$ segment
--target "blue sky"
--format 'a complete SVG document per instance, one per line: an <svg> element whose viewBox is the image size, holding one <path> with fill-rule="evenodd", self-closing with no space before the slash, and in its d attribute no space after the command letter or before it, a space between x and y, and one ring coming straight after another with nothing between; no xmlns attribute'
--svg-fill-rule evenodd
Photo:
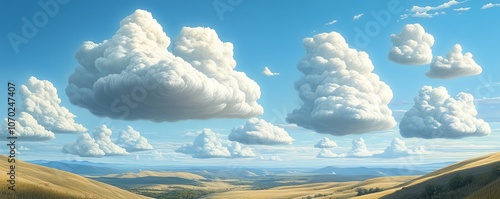
<svg viewBox="0 0 500 199"><path fill-rule="evenodd" d="M117 1L70 1L65 4L58 4L60 9L51 16L25 44L19 44L17 52L9 40L9 33L22 34L23 17L32 22L35 14L45 11L35 2L2 2L1 13L3 20L0 33L3 37L0 51L4 56L0 61L2 68L1 79L13 81L19 86L26 83L31 76L52 82L63 106L76 116L75 122L83 125L92 132L95 127L105 124L113 131L111 138L116 139L119 131L124 130L130 125L144 136L155 149L131 153L123 156L84 157L60 152L64 145L76 141L77 134L57 134L53 140L37 142L19 142L31 150L21 151L21 159L30 160L45 158L52 160L71 159L138 164L135 158L139 157L142 164L183 165L220 165L221 158L199 159L174 151L184 144L192 143L197 133L208 127L226 143L232 128L244 125L248 119L228 119L186 120L157 123L145 120L127 121L96 116L86 109L72 104L65 91L70 76L79 64L74 55L85 40L99 43L112 37L120 27L120 21L140 9L150 12L170 38L174 39L184 27L208 27L216 31L219 39L233 44L234 58L237 63L235 70L243 72L260 86L261 97L256 101L264 108L264 113L258 117L276 126L283 127L294 140L291 145L248 145L257 154L257 158L223 158L230 165L273 166L334 165L355 165L362 163L377 165L412 164L457 160L497 151L500 129L500 118L497 114L500 106L500 74L499 64L500 26L492 20L500 17L498 2L492 2L492 8L482 9L488 2L468 1L380 1L369 3L362 1L290 1L285 4L278 1L133 1L125 3ZM476 100L483 99L482 104L476 103L479 118L485 118L492 130L488 136L457 139L438 139L402 138L397 124L392 128L371 132L341 136L317 133L313 130L290 125L286 121L287 114L303 105L293 84L304 75L297 69L297 64L306 54L302 40L318 33L340 32L350 48L367 52L374 66L373 72L392 89L393 97L388 106L396 115L396 122L400 122L403 113L413 107L413 99L424 85L435 87L444 86L452 97L462 91L472 94ZM449 79L431 79L424 74L429 70L429 64L410 66L392 62L387 58L392 46L390 34L400 34L405 25L419 23L433 37L432 56L445 56L455 44L460 44L464 52L472 52L474 61L482 67L482 74ZM337 154L347 153L351 148L351 141L362 137L368 149L374 153L382 153L395 137L403 140L408 147L425 146L427 154L397 158L383 158L375 157L315 158L320 149L312 147L323 137L327 137L337 143L338 147L329 150ZM432 6L425 17L411 11L413 6L421 7ZM265 66L280 75L267 77L261 73ZM218 12L214 5L227 6L231 11ZM357 40L360 34L366 34L367 42ZM380 21L381 13L389 17ZM355 20L354 15L364 14ZM163 157L154 156L161 153Z"/></svg>

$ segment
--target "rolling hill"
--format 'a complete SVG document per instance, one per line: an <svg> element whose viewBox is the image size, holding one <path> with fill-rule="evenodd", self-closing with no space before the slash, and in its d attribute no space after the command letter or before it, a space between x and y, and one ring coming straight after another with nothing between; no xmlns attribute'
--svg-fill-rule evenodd
<svg viewBox="0 0 500 199"><path fill-rule="evenodd" d="M71 173L46 167L24 162L17 159L16 162L16 190L15 194L5 188L0 190L0 198L38 198L36 199L48 198L107 198L138 199L149 198L147 197L132 193L104 183L99 182ZM4 174L10 171L6 156L0 155L0 172L5 175L0 175L1 187L7 187L7 178L10 176Z"/></svg>
<svg viewBox="0 0 500 199"><path fill-rule="evenodd" d="M359 199L365 199L380 198L384 199L427 198L485 198L500 198L500 170L500 152L488 155L479 157L463 161L443 168L399 185L381 192L364 195L356 198ZM486 196L493 195L491 197Z"/></svg>

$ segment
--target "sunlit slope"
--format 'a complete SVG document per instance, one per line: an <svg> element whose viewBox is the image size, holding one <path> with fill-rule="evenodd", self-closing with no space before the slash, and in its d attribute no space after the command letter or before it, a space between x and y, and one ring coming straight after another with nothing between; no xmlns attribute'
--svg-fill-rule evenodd
<svg viewBox="0 0 500 199"><path fill-rule="evenodd" d="M451 179L459 174L464 176L473 175L475 179L463 190L457 189L456 193L468 193L471 198L475 198L480 197L481 191L482 190L489 193L492 189L500 190L500 184L497 180L486 185L480 185L484 178L490 178L491 176L492 169L500 164L500 152L488 155L474 158L451 165L430 173L418 178L399 185L392 189L390 189L380 192L357 197L357 199L371 199L376 198L391 199L396 198L400 199L405 198L413 198L417 197L424 192L427 185L436 185L441 186L446 189L449 184ZM475 194L471 194L474 190Z"/></svg>
<svg viewBox="0 0 500 199"><path fill-rule="evenodd" d="M196 174L185 172L177 172L157 171L151 171L147 170L146 171L142 171L135 173L133 172L129 172L121 174L110 174L102 177L124 178L130 178L149 177L153 176L158 177L178 177L180 178L198 180L205 179L204 177Z"/></svg>
<svg viewBox="0 0 500 199"><path fill-rule="evenodd" d="M325 198L327 199L331 197L335 198L338 197L349 198L355 196L357 188L373 188L377 187L382 188L389 188L416 178L418 176L398 176L396 177L383 177L371 179L365 181L341 182L337 182L315 183L298 185L277 187L265 190L239 190L212 194L205 197L205 198L216 199L256 199L263 198L261 199L274 198L278 199L281 198L285 199L306 197L310 196L313 197L318 194L325 195L314 197L320 199Z"/></svg>
<svg viewBox="0 0 500 199"><path fill-rule="evenodd" d="M7 161L7 157L0 154L0 172L5 174L0 176L1 186L5 188L0 191L0 198L18 198L22 195L26 198L43 198L42 195L45 194L58 193L60 197L69 198L73 196L76 198L111 198L134 199L149 198L144 196L138 195L116 187L80 176L75 174L29 163L24 162L17 159L16 162L16 187L17 197L9 196L5 196L7 190L7 174L10 165ZM36 196L27 196L23 195L23 192L29 192L29 194L36 194Z"/></svg>

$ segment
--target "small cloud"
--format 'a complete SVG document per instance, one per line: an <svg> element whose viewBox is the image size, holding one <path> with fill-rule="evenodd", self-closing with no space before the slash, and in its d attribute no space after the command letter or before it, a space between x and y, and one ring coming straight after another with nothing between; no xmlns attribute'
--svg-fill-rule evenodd
<svg viewBox="0 0 500 199"><path fill-rule="evenodd" d="M483 9L487 9L500 6L500 3L494 3L496 4L490 3L488 3L484 5L480 8Z"/></svg>
<svg viewBox="0 0 500 199"><path fill-rule="evenodd" d="M243 146L237 142L232 142L231 146L227 147L230 152L232 157L254 157L257 155L247 146Z"/></svg>
<svg viewBox="0 0 500 199"><path fill-rule="evenodd" d="M411 65L420 65L427 64L431 63L432 59L432 47L434 43L434 38L431 34L426 33L424 29L420 24L416 23L417 24L409 24L405 25L401 33L397 35L392 33L391 40L394 46L389 53L388 58L392 61L400 64Z"/></svg>
<svg viewBox="0 0 500 199"><path fill-rule="evenodd" d="M209 158L219 158L242 157L252 157L256 156L248 147L244 147L237 143L232 143L232 145L228 147L223 142L216 134L209 129L204 129L195 139L192 144L186 144L177 149L176 152L182 153L190 155L194 158L198 158L202 159Z"/></svg>
<svg viewBox="0 0 500 199"><path fill-rule="evenodd" d="M154 149L152 145L149 144L147 139L145 137L141 136L140 132L139 132L135 130L130 126L128 126L127 130L121 131L118 136L118 138L115 142L117 145L122 147L126 149L126 150L130 152L137 151L150 150Z"/></svg>
<svg viewBox="0 0 500 199"><path fill-rule="evenodd" d="M440 14L437 12L432 13L422 12L417 12L411 15L412 17L425 18L433 18L431 17L436 16Z"/></svg>
<svg viewBox="0 0 500 199"><path fill-rule="evenodd" d="M265 157L261 155L256 158L260 160L271 161L283 161L283 159L278 155L272 155L268 157Z"/></svg>
<svg viewBox="0 0 500 199"><path fill-rule="evenodd" d="M363 16L365 14L363 13L356 15L353 17L353 20L357 20Z"/></svg>
<svg viewBox="0 0 500 199"><path fill-rule="evenodd" d="M338 154L334 153L330 150L325 148L322 148L319 153L318 153L316 157L319 158L339 158L346 157L346 154Z"/></svg>
<svg viewBox="0 0 500 199"><path fill-rule="evenodd" d="M326 137L322 138L322 139L318 141L318 143L313 146L316 148L332 148L337 147L337 144L333 141Z"/></svg>
<svg viewBox="0 0 500 199"><path fill-rule="evenodd" d="M62 151L64 153L66 153L80 156L81 157L101 157L105 155L105 153L88 133L83 133L77 138L76 142L64 145Z"/></svg>
<svg viewBox="0 0 500 199"><path fill-rule="evenodd" d="M437 6L413 6L409 11L409 13L401 15L400 20L407 18L408 16L420 18L431 18L438 15L443 15L447 13L444 10L456 5L463 3L455 0L451 0L449 1L444 3Z"/></svg>
<svg viewBox="0 0 500 199"><path fill-rule="evenodd" d="M328 26L334 24L338 22L338 20L333 20L327 23L323 25L325 26Z"/></svg>
<svg viewBox="0 0 500 199"><path fill-rule="evenodd" d="M162 152L157 152L159 151L156 150L152 151L152 152L150 156L151 156L150 158L154 160L164 160L164 157Z"/></svg>
<svg viewBox="0 0 500 199"><path fill-rule="evenodd" d="M423 146L419 146L412 149L408 149L404 141L398 138L394 138L389 146L385 149L383 153L379 154L377 154L377 156L389 158L393 158L404 157L411 155L427 154L427 152Z"/></svg>
<svg viewBox="0 0 500 199"><path fill-rule="evenodd" d="M364 139L360 138L359 138L352 141L352 145L351 152L350 150L347 154L347 157L366 157L373 156L373 153L368 150L365 143Z"/></svg>
<svg viewBox="0 0 500 199"><path fill-rule="evenodd" d="M29 148L24 146L20 146L18 149L18 150L23 151L28 151L32 149Z"/></svg>
<svg viewBox="0 0 500 199"><path fill-rule="evenodd" d="M111 136L112 132L105 124L100 127L96 127L93 135L93 139L88 133L84 133L80 135L74 143L67 144L63 146L62 152L70 154L77 155L83 157L100 157L105 156L124 155L128 154L126 150L117 145L111 141Z"/></svg>
<svg viewBox="0 0 500 199"><path fill-rule="evenodd" d="M474 104L474 97L470 94L461 92L454 98L449 95L445 87L432 88L431 86L424 86L420 91L417 97L414 99L415 103L413 107L406 112L399 125L401 135L406 138L415 137L427 139L441 138L452 139L457 139L472 136L485 136L491 134L491 129L488 123L483 120L476 117L478 113Z"/></svg>
<svg viewBox="0 0 500 199"><path fill-rule="evenodd" d="M276 76L280 74L278 73L274 73L267 67L265 67L262 72L263 75L268 76Z"/></svg>
<svg viewBox="0 0 500 199"><path fill-rule="evenodd" d="M461 12L466 12L470 10L472 8L470 7L460 7L462 8L453 9L454 11Z"/></svg>
<svg viewBox="0 0 500 199"><path fill-rule="evenodd" d="M457 43L447 55L446 58L440 57L442 56L437 56L430 65L430 71L426 73L427 77L445 79L476 75L480 74L482 72L482 68L473 60L473 55L469 52L462 54L462 47Z"/></svg>
<svg viewBox="0 0 500 199"><path fill-rule="evenodd" d="M293 138L289 136L288 132L284 129L267 122L264 119L252 118L243 126L233 128L229 136L229 140L239 142L244 144L259 145L273 145L288 144L292 144Z"/></svg>

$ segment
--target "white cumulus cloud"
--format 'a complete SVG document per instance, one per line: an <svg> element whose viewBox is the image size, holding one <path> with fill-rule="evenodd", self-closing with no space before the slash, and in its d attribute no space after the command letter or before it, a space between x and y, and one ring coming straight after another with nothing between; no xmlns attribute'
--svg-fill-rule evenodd
<svg viewBox="0 0 500 199"><path fill-rule="evenodd" d="M380 80L378 75L372 73L374 67L367 53L358 51L350 48L343 37L336 32L318 34L311 38L305 38L303 42L307 55L298 63L297 67L304 75L301 79L295 82L295 89L299 92L299 96L303 103L301 107L288 114L287 122L296 124L304 128L314 130L319 133L337 135L356 134L392 128L396 124L388 105L393 96L392 91L386 83Z"/></svg>
<svg viewBox="0 0 500 199"><path fill-rule="evenodd" d="M31 115L25 112L21 112L16 120L14 125L15 129L13 131L15 135L11 135L8 129L8 122L7 117L2 125L2 139L4 139L8 136L15 136L19 139L25 141L41 141L50 140L55 138L55 134L51 131L47 130L37 122L37 120Z"/></svg>
<svg viewBox="0 0 500 199"><path fill-rule="evenodd" d="M414 98L415 105L409 110L405 114L399 125L401 135L404 137L416 137L428 139L441 138L455 139L472 136L485 136L490 134L491 130L490 125L483 120L476 117L478 113L474 104L474 97L470 94L461 92L454 98L449 95L447 90L443 87L432 88L431 86L424 86L420 91L418 96Z"/></svg>
<svg viewBox="0 0 500 199"><path fill-rule="evenodd" d="M389 53L388 58L392 61L400 64L411 65L418 65L429 64L432 60L432 47L434 43L434 37L430 34L425 32L424 28L420 24L416 23L417 24L409 24L405 25L401 33L397 35L392 33L391 40L394 46Z"/></svg>
<svg viewBox="0 0 500 199"><path fill-rule="evenodd" d="M96 128L94 134L93 134L95 142L99 145L100 149L104 151L106 155L124 155L128 154L126 150L123 148L117 145L113 142L112 141L110 137L111 137L112 131L106 125L102 125L101 127Z"/></svg>
<svg viewBox="0 0 500 199"><path fill-rule="evenodd" d="M398 138L394 138L391 143L384 151L382 154L378 154L378 156L384 157L391 158L403 157L411 155L426 154L427 152L423 146L419 146L412 148L414 149L409 149L404 141Z"/></svg>
<svg viewBox="0 0 500 199"><path fill-rule="evenodd" d="M95 128L92 138L89 133L83 133L77 138L76 142L64 145L62 151L69 154L78 155L82 157L97 157L119 155L125 155L129 153L124 149L112 142L110 137L113 132L105 125Z"/></svg>
<svg viewBox="0 0 500 199"><path fill-rule="evenodd" d="M141 136L140 132L134 130L131 126L127 126L127 130L121 131L120 132L116 141L114 142L119 146L125 148L128 152L137 151L150 150L154 149L152 145L148 143L148 141L145 137Z"/></svg>
<svg viewBox="0 0 500 199"><path fill-rule="evenodd" d="M408 17L408 16L420 18L431 18L434 16L447 14L444 10L452 7L459 4L464 3L455 0L451 0L449 1L444 3L436 6L412 6L412 8L408 10L408 13L401 15L400 19L404 19Z"/></svg>
<svg viewBox="0 0 500 199"><path fill-rule="evenodd" d="M472 8L470 7L460 7L462 8L453 9L454 11L461 12L466 12L470 10Z"/></svg>
<svg viewBox="0 0 500 199"><path fill-rule="evenodd" d="M275 76L279 75L279 73L275 73L271 71L268 67L264 67L263 71L262 72L263 75L268 76Z"/></svg>
<svg viewBox="0 0 500 199"><path fill-rule="evenodd" d="M465 76L469 76L481 74L482 70L481 66L476 63L473 59L473 55L469 52L462 54L462 48L460 44L456 44L448 54L445 58L438 56L434 59L430 66L430 71L426 73L427 76L433 78L439 78L443 79L454 78Z"/></svg>
<svg viewBox="0 0 500 199"><path fill-rule="evenodd" d="M243 146L237 142L232 142L232 143L228 148L228 149L230 152L232 157L254 157L257 155L247 146Z"/></svg>
<svg viewBox="0 0 500 199"><path fill-rule="evenodd" d="M219 158L242 157L251 157L256 156L247 146L243 147L237 143L234 143L228 147L228 146L224 144L222 140L218 137L216 133L211 131L210 129L204 129L195 139L192 144L186 144L177 149L176 152L182 153L190 155L194 158L202 158L200 159L209 158Z"/></svg>
<svg viewBox="0 0 500 199"><path fill-rule="evenodd" d="M89 110L95 115L128 120L144 119L159 122L192 119L225 118L246 118L261 115L264 109L257 102L261 94L259 85L244 73L235 70L236 62L233 57L233 45L228 42L222 42L215 31L209 28L197 28L184 27L171 44L170 39L163 30L162 26L153 18L151 13L143 10L136 10L133 14L123 19L120 23L120 27L113 37L98 44L90 41L85 42L78 50L75 55L79 65L69 79L69 84L66 89L66 93L72 103Z"/></svg>
<svg viewBox="0 0 500 199"><path fill-rule="evenodd" d="M33 76L28 79L27 83L20 86L21 102L19 108L19 117L15 123L16 124L15 135L20 139L27 141L43 141L53 139L55 138L55 133L74 133L83 132L87 130L83 125L79 124L74 121L75 115L70 112L67 108L60 106L61 100L58 96L57 90L50 81L44 80L40 80ZM5 118L2 133L3 137L10 135L10 131L7 130L8 120L9 119Z"/></svg>
<svg viewBox="0 0 500 199"><path fill-rule="evenodd" d="M483 9L487 9L500 6L500 3L494 3L496 4L490 3L488 3L484 5L480 8Z"/></svg>
<svg viewBox="0 0 500 199"><path fill-rule="evenodd" d="M85 132L87 129L83 127L83 125L75 123L74 119L76 116L70 112L67 108L60 106L61 100L58 96L57 90L52 83L46 80L39 80L35 77L30 77L27 83L20 88L20 93L24 101L22 102L21 110L29 114L42 126L49 131L57 133L72 133Z"/></svg>
<svg viewBox="0 0 500 199"><path fill-rule="evenodd" d="M366 157L373 156L373 153L367 149L364 139L360 138L359 138L352 141L352 147L350 151L347 154L348 157Z"/></svg>
<svg viewBox="0 0 500 199"><path fill-rule="evenodd" d="M346 154L338 154L334 153L330 150L325 148L322 148L318 153L316 157L319 158L339 158L346 157Z"/></svg>
<svg viewBox="0 0 500 199"><path fill-rule="evenodd" d="M318 143L313 146L316 148L332 148L337 147L337 144L333 141L326 137L322 138L322 139L318 141Z"/></svg>
<svg viewBox="0 0 500 199"><path fill-rule="evenodd" d="M62 152L80 156L83 157L101 157L105 155L105 153L88 133L83 133L77 138L76 142L64 145L62 151Z"/></svg>
<svg viewBox="0 0 500 199"><path fill-rule="evenodd" d="M288 144L292 144L293 139L284 129L267 122L264 119L250 118L244 126L233 128L229 136L229 140L239 142L244 144L261 145L271 145Z"/></svg>

